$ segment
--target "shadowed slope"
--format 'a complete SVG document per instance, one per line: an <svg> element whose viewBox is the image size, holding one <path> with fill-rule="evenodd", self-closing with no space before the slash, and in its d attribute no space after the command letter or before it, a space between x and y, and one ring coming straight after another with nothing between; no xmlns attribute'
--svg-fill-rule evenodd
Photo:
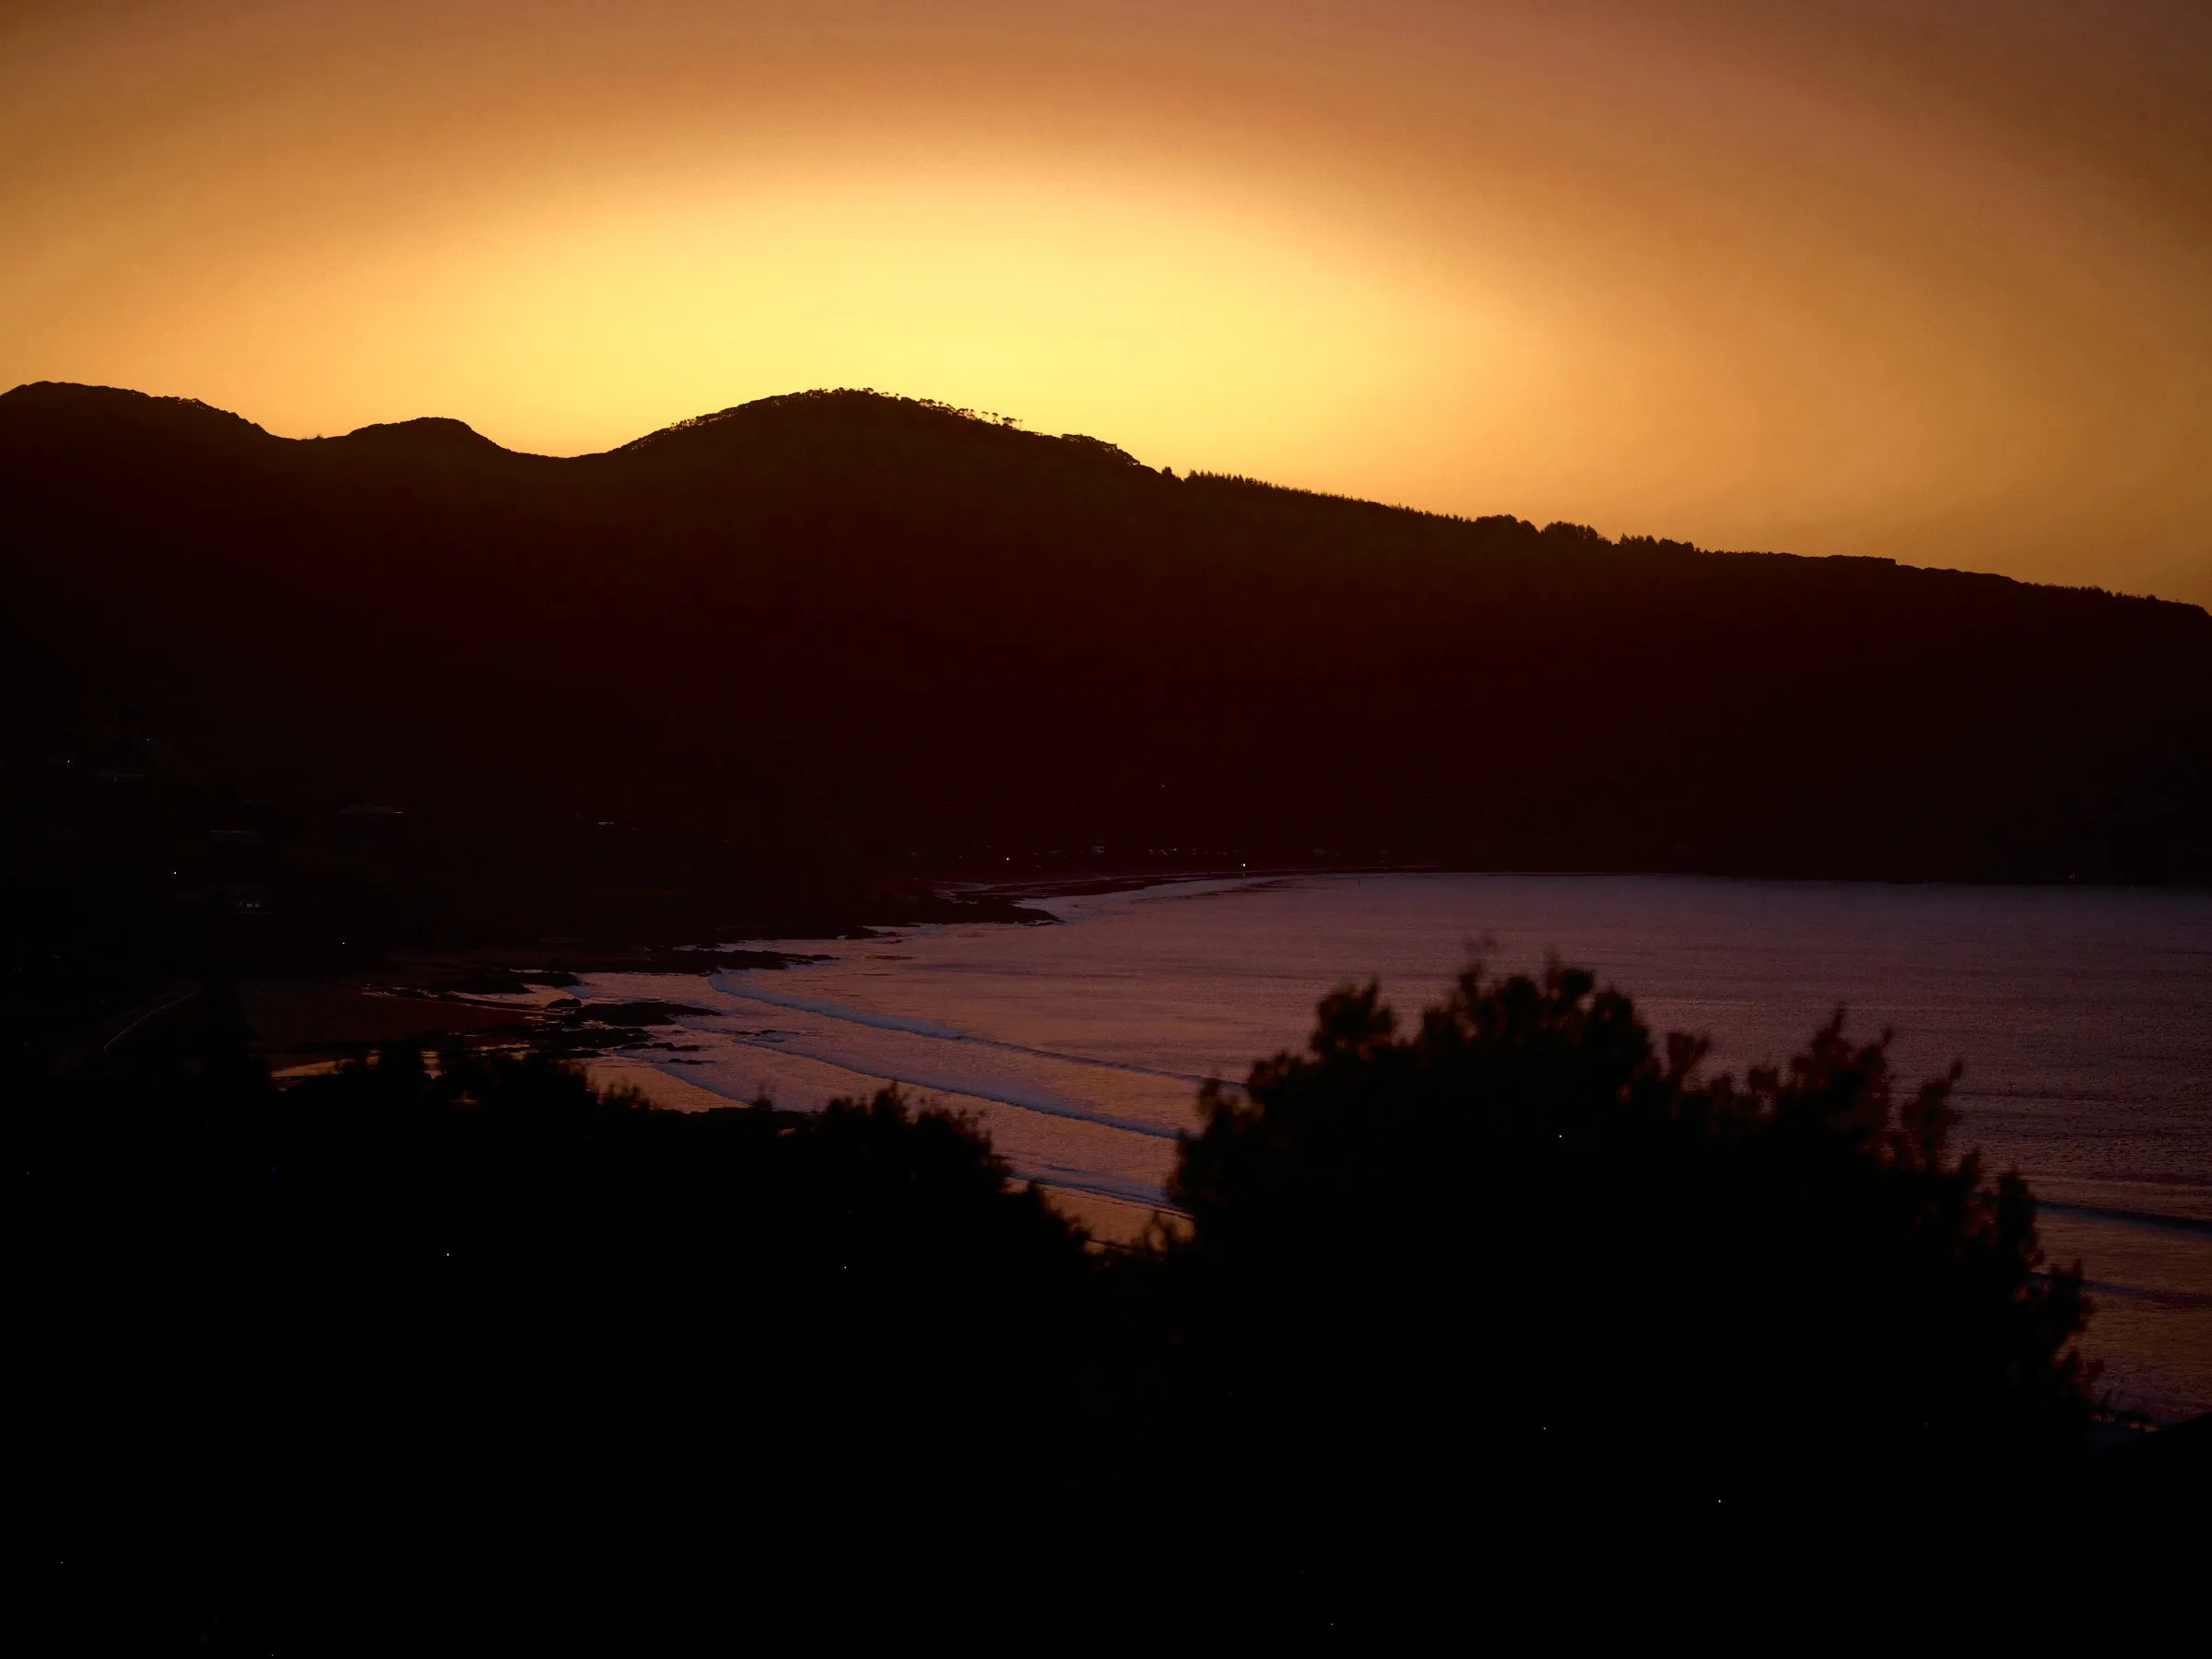
<svg viewBox="0 0 2212 1659"><path fill-rule="evenodd" d="M613 819L782 856L835 834L865 861L944 863L996 849L1241 849L1251 856L1423 859L1496 866L1691 869L1843 876L2162 879L2212 868L2212 618L2193 607L1867 560L1726 554L1500 518L1465 522L1221 478L1161 477L1098 440L1038 436L937 406L845 391L770 398L575 460L513 455L452 421L422 420L301 442L191 402L41 384L0 396L0 556L6 559L30 753L68 747L92 726L145 733L207 774L328 807L366 797L510 824ZM1723 814L1712 804L1754 772L1769 782Z"/></svg>

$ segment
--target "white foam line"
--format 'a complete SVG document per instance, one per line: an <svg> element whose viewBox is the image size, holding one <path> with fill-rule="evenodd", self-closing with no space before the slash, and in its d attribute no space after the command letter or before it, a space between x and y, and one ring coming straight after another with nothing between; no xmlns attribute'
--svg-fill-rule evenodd
<svg viewBox="0 0 2212 1659"><path fill-rule="evenodd" d="M1018 1170L1022 1179L1047 1189L1077 1193L1178 1215L1184 1213L1168 1200L1163 1188L1135 1183L1120 1184L1103 1184L1095 1177L1078 1181L1056 1173L1034 1174Z"/></svg>
<svg viewBox="0 0 2212 1659"><path fill-rule="evenodd" d="M1198 1086L1211 1080L1203 1076L1122 1062L1112 1062L985 1037L937 1021L873 1013L826 1000L724 982L728 975L718 973L709 977L712 987L724 994L855 1024L1045 1059L1063 1064L1159 1078ZM1241 1090L1241 1085L1223 1081L1224 1088Z"/></svg>
<svg viewBox="0 0 2212 1659"><path fill-rule="evenodd" d="M1055 1097L987 1093L965 1080L936 1077L910 1071L888 1072L871 1069L845 1058L812 1053L783 1043L771 1043L728 1032L715 1032L735 1046L814 1061L878 1083L910 1086L914 1088L980 1100L1047 1116L1088 1123L1118 1131L1159 1139L1174 1139L1177 1129L1138 1120L1130 1120L1083 1108Z"/></svg>
<svg viewBox="0 0 2212 1659"><path fill-rule="evenodd" d="M962 1030L937 1021L871 1013L824 1000L759 989L741 988L726 982L733 976L721 971L709 976L710 986L725 994L868 1027L949 1041L979 1041Z"/></svg>
<svg viewBox="0 0 2212 1659"><path fill-rule="evenodd" d="M999 1148L1016 1177L1045 1187L1076 1192L1179 1214L1159 1184L1138 1182L1117 1182L1109 1176L1066 1165L1019 1159ZM1128 1127L1134 1132L1161 1138L1173 1133L1147 1125L1124 1125L1112 1119L1066 1112L961 1088L934 1090L957 1100L972 1100L1049 1116L1068 1116L1111 1127ZM648 1062L655 1070L721 1098L750 1103L744 1095L726 1092L688 1067L681 1075L660 1062ZM819 1061L823 1065L874 1081L901 1083L914 1080L879 1076L839 1062ZM779 1049L768 1049L772 1053L789 1053Z"/></svg>

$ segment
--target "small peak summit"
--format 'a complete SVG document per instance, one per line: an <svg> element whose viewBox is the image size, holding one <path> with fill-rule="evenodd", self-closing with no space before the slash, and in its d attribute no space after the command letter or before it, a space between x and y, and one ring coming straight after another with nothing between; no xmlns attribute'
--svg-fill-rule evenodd
<svg viewBox="0 0 2212 1659"><path fill-rule="evenodd" d="M40 422L51 428L102 429L111 432L190 432L265 438L268 435L256 424L195 398L154 395L129 389L61 382L41 382L19 384L0 394L0 415L15 420Z"/></svg>
<svg viewBox="0 0 2212 1659"><path fill-rule="evenodd" d="M459 419L442 417L426 417L402 421L367 425L346 434L339 441L386 448L402 448L418 450L450 449L504 452L501 447Z"/></svg>

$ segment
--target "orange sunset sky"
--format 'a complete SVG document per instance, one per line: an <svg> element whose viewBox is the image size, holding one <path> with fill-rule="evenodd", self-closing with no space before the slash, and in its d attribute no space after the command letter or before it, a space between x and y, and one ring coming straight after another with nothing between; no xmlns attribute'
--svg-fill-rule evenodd
<svg viewBox="0 0 2212 1659"><path fill-rule="evenodd" d="M2212 601L2212 11L2201 3L2000 4L1279 4L496 3L113 4L0 5L0 384L63 378L195 396L301 437L422 414L454 415L509 446L568 454L608 446L679 418L797 387L869 384L1110 438L1153 465L1236 472L1443 511L1565 519L1729 547L1877 555Z"/></svg>

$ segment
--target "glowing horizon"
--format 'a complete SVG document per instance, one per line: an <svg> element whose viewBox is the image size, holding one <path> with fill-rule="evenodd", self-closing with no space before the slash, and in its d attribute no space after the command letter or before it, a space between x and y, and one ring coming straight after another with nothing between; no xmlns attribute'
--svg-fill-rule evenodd
<svg viewBox="0 0 2212 1659"><path fill-rule="evenodd" d="M0 183L0 383L71 379L203 398L291 437L445 414L512 448L575 454L760 395L858 384L1013 415L1034 430L1091 432L1146 459L1449 512L1567 520L1728 547L1863 554L2212 599L2212 117L2197 108L2212 20L2183 5L1897 7L1839 2L1779 16L1735 4L1530 6L1161 4L729 6L323 5L30 6L0 23L0 135L18 161Z"/></svg>

